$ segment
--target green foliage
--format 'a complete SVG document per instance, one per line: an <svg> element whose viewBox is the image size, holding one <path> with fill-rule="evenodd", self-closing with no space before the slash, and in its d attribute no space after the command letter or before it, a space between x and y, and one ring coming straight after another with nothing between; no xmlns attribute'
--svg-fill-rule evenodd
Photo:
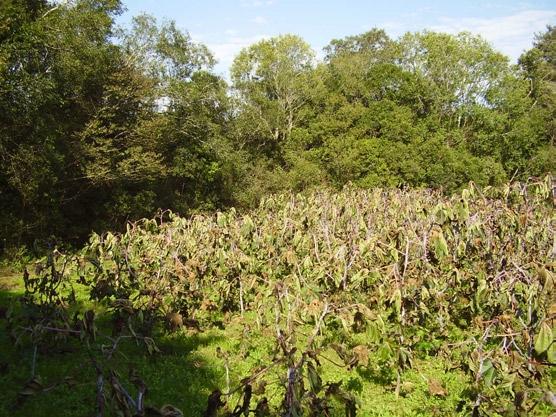
<svg viewBox="0 0 556 417"><path fill-rule="evenodd" d="M325 62L308 71L285 78L291 87L297 78L311 88L297 87L299 105L295 128L277 142L252 129L246 131L244 126L270 126L267 120L278 120L276 111L265 112L271 102L283 109L277 96L265 96L270 87L261 87L276 80L276 76L264 71L250 76L246 62L258 63L263 50L268 62L277 62L282 47L279 37L244 50L236 60L234 84L242 99L239 106L240 115L236 120L239 129L236 133L242 142L247 144L255 157L264 148L249 141L264 138L264 146L273 145L265 151L267 168L266 191L275 191L277 181L285 189L311 188L316 182L296 180L306 171L319 176L320 182L341 187L349 181L363 187L408 185L435 187L452 193L471 181L483 185L497 185L509 178L520 178L552 172L551 155L552 145L546 139L547 109L537 106L529 89L530 83L518 69L510 66L507 59L480 38L464 32L456 36L431 32L409 33L398 40L392 40L382 31L376 30L334 41L326 49ZM255 109L246 110L250 99Z"/></svg>
<svg viewBox="0 0 556 417"><path fill-rule="evenodd" d="M537 160L554 153L556 132L556 27L548 26L545 32L537 35L533 48L523 54L520 58L519 63L529 84L528 94L534 99L534 105L531 111L536 116L540 139L544 145L538 150ZM554 159L547 159L540 164L534 164L531 171L535 174L542 172L554 172Z"/></svg>
<svg viewBox="0 0 556 417"><path fill-rule="evenodd" d="M314 52L301 38L291 35L284 35L259 42L241 51L234 61L231 69L232 91L235 95L238 114L234 121L235 131L240 146L246 146L253 162L250 176L257 176L263 174L256 166L271 162L270 173L262 178L266 188L271 189L275 175L280 175L281 170L296 171L300 168L304 171L307 166L307 161L289 153L294 132L306 116L303 110L308 100L312 86L312 71L314 59ZM296 187L300 186L298 178L304 173L293 173L291 179L280 177L281 189L287 184Z"/></svg>
<svg viewBox="0 0 556 417"><path fill-rule="evenodd" d="M109 42L112 32L113 17L120 11L119 1L74 2L59 8L42 1L29 3L21 1L4 1L0 7L0 19L3 23L0 50L0 88L2 95L0 102L0 153L3 167L0 178L2 213L15 213L2 219L3 235L12 242L28 243L32 236L46 236L57 227L69 228L63 219L64 215L71 217L73 206L81 154L72 139L77 130L83 127L96 103L111 61L117 52Z"/></svg>
<svg viewBox="0 0 556 417"><path fill-rule="evenodd" d="M233 209L210 216L181 217L171 213L129 224L125 233L92 234L89 242L77 255L65 256L56 251L36 264L34 275L24 272L26 291L20 313L9 313L11 335L20 346L37 346L44 350L78 338L80 349L86 349L95 376L111 382L109 386L97 388L96 409L141 411L140 401L130 394L130 383L142 397L148 383L132 371L127 384L116 370L129 365L127 356L115 356L120 344L129 339L154 358L163 354L155 340L186 325L201 331L220 326L238 327L237 348L217 349L216 357L227 375L208 397L206 415L244 416L263 408L268 415L366 415L373 411L362 407L355 376L371 375L397 398L408 395L412 388L412 371L424 361L441 361L466 376L459 380L458 402L443 403L441 412L456 415L524 414L548 410L543 400L553 394L550 370L554 356L554 277L551 184L549 176L543 181L511 184L498 188L472 186L450 199L437 192L345 189L340 193L321 191L303 195L284 194L263 199L258 209L243 215ZM433 399L449 396L441 378L425 378L427 391ZM76 297L77 286L85 286L93 310ZM113 335L106 334L94 311L103 312ZM234 371L230 364L249 357L250 365ZM34 399L28 384L23 389L28 402ZM326 370L325 361L338 369ZM350 375L348 383L337 378Z"/></svg>
<svg viewBox="0 0 556 417"><path fill-rule="evenodd" d="M122 224L128 219L152 215L160 207L183 211L217 205L229 198L228 185L233 174L229 160L223 159L233 152L225 136L227 99L224 82L209 72L214 60L206 48L195 43L171 23L158 26L152 17L139 16L129 31L121 33L114 30L114 17L122 10L119 1L87 1L57 3L37 2L32 8L19 1L1 3L2 40L0 51L0 88L3 92L0 102L0 157L4 168L0 174L2 219L0 225L7 246L29 243L55 235L66 241L80 241L93 229L102 230ZM113 43L116 35L120 36L119 43Z"/></svg>
<svg viewBox="0 0 556 417"><path fill-rule="evenodd" d="M129 27L116 29L113 21L123 8L118 0L79 0L63 2L9 0L0 5L0 160L4 169L0 172L0 228L3 250L55 238L65 242L82 243L91 230L120 230L126 220L152 216L160 209L187 214L232 206L253 207L264 197L282 191L304 191L330 185L339 189L349 183L362 187L431 187L452 194L471 181L486 187L554 172L554 27L537 36L534 46L522 56L516 67L481 38L467 33L453 35L424 31L392 39L380 29L332 41L325 49L325 59L317 65L314 51L297 35L284 35L260 41L240 51L231 68L231 86L213 72L214 56L171 21L160 24L147 14L134 17Z"/></svg>

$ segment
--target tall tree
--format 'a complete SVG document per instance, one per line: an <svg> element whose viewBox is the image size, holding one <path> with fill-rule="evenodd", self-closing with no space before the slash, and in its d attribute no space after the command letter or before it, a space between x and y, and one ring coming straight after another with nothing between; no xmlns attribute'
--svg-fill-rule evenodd
<svg viewBox="0 0 556 417"><path fill-rule="evenodd" d="M315 87L313 73L315 54L308 44L299 37L292 35L283 35L261 41L242 50L235 59L231 68L232 90L235 111L234 124L234 135L244 162L241 179L234 198L241 203L251 204L259 199L264 194L292 188L296 189L303 188L311 177L320 182L321 174L313 169L317 168L301 154L295 135L296 131L308 115L306 111L308 103Z"/></svg>
<svg viewBox="0 0 556 417"><path fill-rule="evenodd" d="M115 43L114 17L121 11L120 2L113 0L76 0L62 3L12 1L2 5L2 43L0 47L0 87L3 93L0 102L0 159L6 168L0 175L0 206L8 215L1 220L2 234L13 241L26 241L53 234L66 239L81 239L91 230L117 227L127 219L151 215L159 208L171 208L182 212L201 207L213 207L230 198L227 184L234 171L225 155L230 147L224 131L227 117L226 84L210 72L214 61L206 47L195 43L172 22L160 26L149 16L138 16L128 33Z"/></svg>
<svg viewBox="0 0 556 417"><path fill-rule="evenodd" d="M529 84L529 94L533 101L530 111L535 114L544 127L542 144L537 151L531 162L530 173L534 175L542 175L543 173L556 171L556 26L548 26L545 32L537 35L533 47L519 58L519 63Z"/></svg>
<svg viewBox="0 0 556 417"><path fill-rule="evenodd" d="M321 71L324 90L313 104L314 116L303 127L308 138L332 182L340 186L349 180L365 186L410 184L418 186L425 185L454 189L472 179L480 183L498 182L504 175L500 165L492 155L474 155L468 145L475 132L471 122L471 115L476 108L488 109L489 93L511 73L506 58L492 50L482 39L465 34L455 36L426 32L406 35L398 41L391 41L382 31L376 29L364 34L334 41L327 47L325 64Z"/></svg>
<svg viewBox="0 0 556 417"><path fill-rule="evenodd" d="M159 206L184 212L196 208L217 206L230 199L230 182L234 176L233 153L226 130L229 104L224 81L211 72L215 61L212 55L204 45L194 42L188 33L180 31L172 21L158 25L153 17L141 15L134 18L131 30L124 36L124 47L127 55L142 69L144 74L153 83L158 109L155 119L139 129L142 135L152 137L148 140L157 146L166 170L164 180L157 183L156 195Z"/></svg>
<svg viewBox="0 0 556 417"><path fill-rule="evenodd" d="M488 104L488 92L500 84L509 71L508 58L497 52L482 38L465 32L455 35L425 31L418 33L408 33L400 39L400 64L403 69L423 80L420 93L424 102L430 103L429 113L437 116L442 126L449 127L460 127L465 126L470 110L473 106Z"/></svg>
<svg viewBox="0 0 556 417"><path fill-rule="evenodd" d="M241 51L234 61L231 70L233 88L238 96L243 140L268 155L279 156L284 144L290 139L293 129L298 125L303 105L307 102L309 77L314 64L314 53L306 42L294 35L284 35L259 42Z"/></svg>
<svg viewBox="0 0 556 417"><path fill-rule="evenodd" d="M2 235L18 240L63 231L69 236L73 235L76 222L74 204L81 191L79 149L75 147L75 134L89 118L101 97L104 82L117 49L108 41L113 35L113 20L122 8L118 0L99 0L75 1L59 4L42 1L9 0L0 4L0 91L0 162L4 168L0 174L0 204L3 212L9 214L2 217Z"/></svg>

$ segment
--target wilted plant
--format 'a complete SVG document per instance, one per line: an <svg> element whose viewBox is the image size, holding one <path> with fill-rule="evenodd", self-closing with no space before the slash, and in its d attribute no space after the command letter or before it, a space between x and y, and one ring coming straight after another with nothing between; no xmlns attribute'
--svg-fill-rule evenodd
<svg viewBox="0 0 556 417"><path fill-rule="evenodd" d="M503 189L470 187L451 199L429 191L374 190L366 191L347 188L341 193L319 192L307 195L279 195L263 199L258 209L246 215L232 210L212 216L198 216L186 219L168 212L158 218L130 224L124 234L94 235L69 269L89 285L91 298L106 306L113 316L116 337L122 331L135 339L141 335L147 348L153 351L149 336L158 325L170 330L192 323L209 325L254 311L257 330L275 335L275 351L264 371L256 370L233 390L243 404L226 411L231 415L264 415L264 409L288 415L326 415L332 404L343 404L347 416L356 415L355 402L341 381L322 381L320 360L333 352L346 368L365 367L382 371L398 394L406 371L417 357L442 356L469 374L468 396L460 406L478 416L490 410L528 413L553 390L548 369L555 364L554 322L556 311L554 301L556 260L555 219L550 196L551 178L528 184L512 184ZM279 404L254 389L254 384L271 369L284 393ZM52 295L63 282L32 281L47 305L57 302ZM218 390L209 401L207 416L225 410L231 391ZM72 304L71 280L67 281L66 302ZM429 380L433 395L444 392Z"/></svg>

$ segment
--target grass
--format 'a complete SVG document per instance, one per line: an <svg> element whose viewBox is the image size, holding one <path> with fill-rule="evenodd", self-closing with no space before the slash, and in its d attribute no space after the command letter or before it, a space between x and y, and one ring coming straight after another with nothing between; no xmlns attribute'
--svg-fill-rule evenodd
<svg viewBox="0 0 556 417"><path fill-rule="evenodd" d="M218 388L224 392L228 389L225 362L217 352L218 348L228 356L229 386L233 388L256 367L267 364L274 345L273 336L257 330L254 316L248 313L243 317L234 317L226 322L225 328L210 327L201 331L183 329L156 339L161 352L151 356L132 342L123 343L120 358L115 362L119 374L125 376L134 368L148 386L147 404L159 407L170 403L183 411L185 416L201 416L205 410L209 393ZM55 416L64 417L95 416L95 373L82 349L73 348L51 349L47 352L37 352L36 373L44 389L22 401L19 393L32 376L33 346L15 347L8 335L6 319L0 319L0 394L0 416L27 417ZM331 362L341 362L332 348L322 354L329 360L324 361L323 381L339 381L358 398L358 416L378 417L401 416L440 416L461 415L456 412L458 404L463 397L466 377L460 369L448 369L448 364L437 358L423 358L414 360L413 368L403 374L400 396L396 396L392 376L383 374L378 366L359 367L352 371L336 366ZM17 297L23 294L21 274L4 269L0 274L0 307L4 312L9 305L17 306ZM278 383L284 376L270 370L264 378L268 383L265 394L272 403L280 403L283 393ZM445 395L434 395L429 388L430 381L438 382L444 391ZM536 411L538 416L549 415L549 411L541 406ZM230 408L235 407L239 397L233 397L228 400ZM81 287L77 295L85 299L87 291ZM339 408L334 415L344 415ZM370 364L377 363L371 355Z"/></svg>

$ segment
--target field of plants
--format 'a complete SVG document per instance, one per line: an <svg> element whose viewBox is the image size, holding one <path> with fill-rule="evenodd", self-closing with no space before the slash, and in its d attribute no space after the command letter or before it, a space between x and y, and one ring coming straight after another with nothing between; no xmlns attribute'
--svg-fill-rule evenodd
<svg viewBox="0 0 556 417"><path fill-rule="evenodd" d="M291 416L547 416L555 412L556 224L551 178L536 182L511 184L501 188L470 187L452 197L425 190L363 190L347 188L340 192L321 191L302 195L286 194L264 198L258 209L247 213L229 211L183 218L167 211L152 219L128 224L125 234L92 235L87 245L77 253L63 253L56 249L47 257L29 265L20 275L2 278L0 305L0 416Z"/></svg>

